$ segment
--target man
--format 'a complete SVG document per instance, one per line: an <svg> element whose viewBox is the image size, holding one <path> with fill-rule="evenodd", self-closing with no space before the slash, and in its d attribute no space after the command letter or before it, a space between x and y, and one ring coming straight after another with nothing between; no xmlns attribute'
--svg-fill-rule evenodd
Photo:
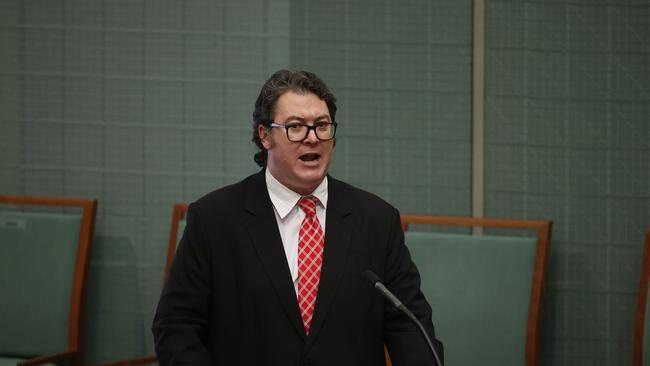
<svg viewBox="0 0 650 366"><path fill-rule="evenodd" d="M361 275L367 269L373 270L386 285L419 319L441 353L442 345L435 340L430 308L419 288L420 278L405 246L398 211L378 197L331 178L327 173L335 145L335 97L318 77L309 72L280 70L265 83L255 104L253 140L260 149L254 158L263 170L238 183L216 190L190 205L185 230L159 303L153 326L157 354L162 365L355 365L384 365L384 343L395 365L436 365L435 360L419 330L409 319L382 298Z"/></svg>

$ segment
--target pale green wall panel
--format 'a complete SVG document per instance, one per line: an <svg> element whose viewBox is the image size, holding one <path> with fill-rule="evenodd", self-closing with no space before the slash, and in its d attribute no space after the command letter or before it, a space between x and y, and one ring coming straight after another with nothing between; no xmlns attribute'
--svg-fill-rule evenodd
<svg viewBox="0 0 650 366"><path fill-rule="evenodd" d="M10 193L92 196L101 200L92 265L87 326L90 363L140 355L153 349L149 328L162 279L162 269L172 203L190 200L258 170L252 161L251 124L253 104L262 82L275 70L286 66L311 70L323 77L339 98L339 132L332 174L386 198L403 212L464 215L471 213L471 93L472 1L429 1L233 1L29 1L0 1L0 93L2 145L0 191ZM649 225L650 121L650 8L646 1L596 3L491 1L486 3L486 215L555 220L544 325L542 363L554 365L630 363L632 326L642 230Z"/></svg>
<svg viewBox="0 0 650 366"><path fill-rule="evenodd" d="M410 1L397 3L386 1L341 1L336 2L292 1L291 67L314 71L325 79L339 99L337 149L331 170L332 174L377 194L394 204L404 213L470 214L471 125L471 1Z"/></svg>
<svg viewBox="0 0 650 366"><path fill-rule="evenodd" d="M163 126L178 126L183 119L183 104L178 102L183 100L184 84L179 81L155 80L146 80L144 88L144 123L151 125L153 129L159 128ZM176 132L181 131L177 127Z"/></svg>
<svg viewBox="0 0 650 366"><path fill-rule="evenodd" d="M66 120L77 122L84 125L90 122L96 123L102 119L103 107L103 83L101 79L84 77L73 77L64 78L64 116ZM76 69L76 66L70 66L71 69ZM87 61L79 61L85 64ZM91 127L97 129L96 125Z"/></svg>
<svg viewBox="0 0 650 366"><path fill-rule="evenodd" d="M23 78L23 98L22 102L24 106L22 113L23 117L29 120L40 119L60 119L63 115L63 96L61 92L63 88L63 78L56 76L29 74Z"/></svg>
<svg viewBox="0 0 650 366"><path fill-rule="evenodd" d="M644 229L650 226L648 191L650 187L648 173L650 84L648 64L650 60L650 5L645 1L625 1L604 4L594 1L571 3L548 1L522 2L492 1L486 7L486 215L554 220L542 345L542 363L552 365L597 364L630 364L641 249Z"/></svg>

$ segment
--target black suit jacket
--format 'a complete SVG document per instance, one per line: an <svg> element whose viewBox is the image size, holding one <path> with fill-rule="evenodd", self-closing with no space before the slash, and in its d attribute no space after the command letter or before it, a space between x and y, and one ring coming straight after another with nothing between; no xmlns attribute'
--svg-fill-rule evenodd
<svg viewBox="0 0 650 366"><path fill-rule="evenodd" d="M433 357L415 325L379 295L361 275L366 268L374 271L394 294L418 317L432 338L434 334L430 307L419 289L420 277L405 246L397 210L376 196L329 177L325 243L321 279L310 334L305 335L295 291L262 170L240 182L214 191L189 206L186 227L159 303L153 325L156 350L161 365L274 365L281 366L384 365L383 344L387 345L395 366L436 365ZM441 352L441 343L434 341Z"/></svg>

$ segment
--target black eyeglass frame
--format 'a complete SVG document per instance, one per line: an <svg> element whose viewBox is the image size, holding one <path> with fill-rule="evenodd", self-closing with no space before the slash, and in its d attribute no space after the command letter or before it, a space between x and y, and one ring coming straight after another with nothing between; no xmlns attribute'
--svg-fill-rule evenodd
<svg viewBox="0 0 650 366"><path fill-rule="evenodd" d="M313 130L316 136L319 141L329 141L335 138L338 123L334 122L318 122L314 125L309 125L302 123L297 123L279 124L271 121L268 125L269 128L284 128L286 133L287 139L292 142L302 142L308 137L309 133ZM298 140L292 140L289 136L289 128L293 126L303 126L307 128L307 131L302 139ZM332 125L334 129L330 138L324 139L320 137L318 133L317 128L324 125Z"/></svg>

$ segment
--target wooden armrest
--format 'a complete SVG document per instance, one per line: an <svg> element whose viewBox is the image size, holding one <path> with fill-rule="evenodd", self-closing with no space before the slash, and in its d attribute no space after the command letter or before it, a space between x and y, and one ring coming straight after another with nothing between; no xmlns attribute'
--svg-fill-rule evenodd
<svg viewBox="0 0 650 366"><path fill-rule="evenodd" d="M157 356L153 355L148 356L129 359L112 362L100 364L95 366L127 366L140 365L153 364L158 362Z"/></svg>
<svg viewBox="0 0 650 366"><path fill-rule="evenodd" d="M77 351L68 351L59 353L45 355L36 357L19 362L18 362L17 366L34 366L43 364L48 363L59 362L64 360L71 359L77 356Z"/></svg>

